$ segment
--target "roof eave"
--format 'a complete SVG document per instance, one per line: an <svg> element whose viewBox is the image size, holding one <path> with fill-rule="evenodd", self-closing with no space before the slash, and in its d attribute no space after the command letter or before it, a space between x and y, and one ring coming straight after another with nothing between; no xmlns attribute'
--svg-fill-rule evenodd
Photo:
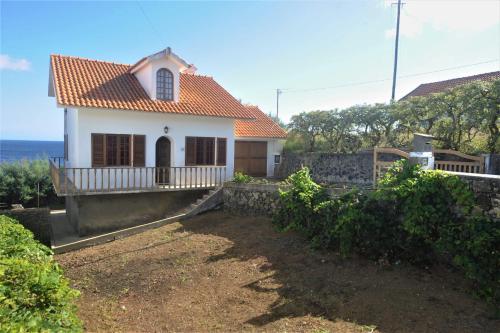
<svg viewBox="0 0 500 333"><path fill-rule="evenodd" d="M168 47L165 49L145 57L141 59L128 70L132 74L136 72L141 68L148 63L153 60L160 59L168 56L172 58L177 64L186 68L188 68L191 66L186 61L172 51L170 47Z"/></svg>

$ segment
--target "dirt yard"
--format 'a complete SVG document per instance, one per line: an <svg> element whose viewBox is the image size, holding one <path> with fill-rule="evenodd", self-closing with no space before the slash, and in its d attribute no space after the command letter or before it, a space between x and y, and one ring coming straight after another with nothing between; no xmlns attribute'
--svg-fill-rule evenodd
<svg viewBox="0 0 500 333"><path fill-rule="evenodd" d="M80 315L88 331L152 332L165 331L188 332L220 331L317 332L500 332L500 322L491 318L486 306L465 292L464 282L449 270L434 268L430 272L412 267L384 267L376 263L359 259L344 260L331 253L321 253L310 250L305 241L293 234L282 234L274 231L269 219L230 216L220 212L213 212L114 242L57 256L67 275L82 294L78 303Z"/></svg>

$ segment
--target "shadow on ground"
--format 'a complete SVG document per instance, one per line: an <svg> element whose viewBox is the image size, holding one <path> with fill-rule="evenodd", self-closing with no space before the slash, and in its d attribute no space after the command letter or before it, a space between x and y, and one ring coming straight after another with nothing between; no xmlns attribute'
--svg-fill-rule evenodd
<svg viewBox="0 0 500 333"><path fill-rule="evenodd" d="M247 261L263 258L262 263L258 268L264 277L246 284L242 287L260 293L274 292L279 295L266 312L252 318L246 322L258 328L282 319L309 316L323 318L333 322L343 321L362 325L368 333L374 329L381 332L500 332L500 322L490 317L491 313L483 302L475 299L465 291L466 285L459 275L443 268L433 267L428 271L408 266L382 267L373 262L357 258L343 259L333 253L312 251L305 240L293 234L284 234L274 231L269 219L232 216L220 213L209 213L189 220L181 222L183 231L196 234L214 235L228 239L233 244L219 254L211 255L206 259L206 263L225 261Z"/></svg>

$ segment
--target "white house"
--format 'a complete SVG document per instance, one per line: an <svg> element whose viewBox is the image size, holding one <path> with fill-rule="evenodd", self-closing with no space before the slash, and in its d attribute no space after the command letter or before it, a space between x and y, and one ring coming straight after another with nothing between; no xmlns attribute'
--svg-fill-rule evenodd
<svg viewBox="0 0 500 333"><path fill-rule="evenodd" d="M169 190L194 186L212 186L232 177L235 169L256 176L273 176L275 164L280 162L280 157L286 133L257 107L244 105L233 97L212 78L195 74L196 68L168 49L143 58L133 65L129 65L58 55L51 55L49 78L49 96L55 97L58 107L64 110L64 129L65 153L64 160L52 165L63 171L53 171L54 182L59 195L99 192L126 192L140 189Z"/></svg>
<svg viewBox="0 0 500 333"><path fill-rule="evenodd" d="M69 222L81 236L114 230L164 218L195 201L210 190L221 186L224 181L232 178L236 169L255 176L273 176L275 164L280 163L280 157L286 133L257 107L241 104L212 78L195 74L196 69L168 49L146 57L131 65L56 55L50 56L49 95L55 98L58 107L64 110L64 134L65 150L64 157L51 159L51 174L57 194L66 197L66 212Z"/></svg>

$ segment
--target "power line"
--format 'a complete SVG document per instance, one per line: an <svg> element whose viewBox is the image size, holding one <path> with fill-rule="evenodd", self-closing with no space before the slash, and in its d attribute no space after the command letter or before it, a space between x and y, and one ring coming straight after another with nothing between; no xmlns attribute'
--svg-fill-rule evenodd
<svg viewBox="0 0 500 333"><path fill-rule="evenodd" d="M161 37L160 33L159 32L156 28L143 8L140 2L141 1L136 1L137 4L145 19L151 27L153 31L157 36L157 37Z"/></svg>
<svg viewBox="0 0 500 333"><path fill-rule="evenodd" d="M390 78L381 79L366 81L354 82L350 83L337 85L333 86L313 88L301 89L280 89L280 93L310 92L313 91L327 90L347 87L364 85L389 81L392 79ZM413 77L452 70L464 68L471 67L479 65L491 63L500 61L500 58L495 59L459 66L449 67L437 70L429 71L397 76L397 78L404 78Z"/></svg>

